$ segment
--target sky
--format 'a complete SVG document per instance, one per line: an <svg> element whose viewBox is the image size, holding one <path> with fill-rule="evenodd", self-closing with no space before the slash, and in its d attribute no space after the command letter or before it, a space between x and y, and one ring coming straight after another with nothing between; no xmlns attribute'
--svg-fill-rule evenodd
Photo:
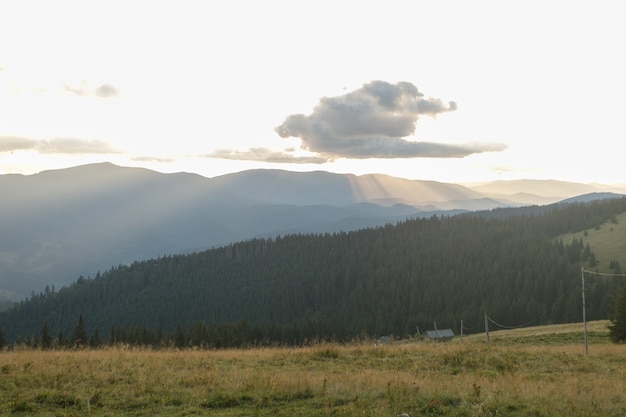
<svg viewBox="0 0 626 417"><path fill-rule="evenodd" d="M623 42L626 37L621 1L594 1L274 1L25 1L10 0L0 3L0 174L26 174L102 161L166 172L193 172L209 177L255 168L364 174L381 173L404 178L460 183L523 179L555 179L575 182L613 184L626 183L624 161L626 75Z"/></svg>

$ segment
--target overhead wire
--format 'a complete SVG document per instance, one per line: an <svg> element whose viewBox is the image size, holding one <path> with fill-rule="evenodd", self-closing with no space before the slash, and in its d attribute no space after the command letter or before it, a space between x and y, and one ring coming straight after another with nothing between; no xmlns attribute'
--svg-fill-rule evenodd
<svg viewBox="0 0 626 417"><path fill-rule="evenodd" d="M530 321L520 325L514 326L510 326L504 325L496 321L487 315L484 316L493 324L501 328L506 329L514 329L526 327L531 324L537 321L547 314L544 310L544 313ZM582 269L583 273L587 273L589 274L601 276L622 277L626 277L626 273L622 274L609 273L605 273L593 271ZM575 288L571 288L568 292L575 290Z"/></svg>
<svg viewBox="0 0 626 417"><path fill-rule="evenodd" d="M620 277L626 277L626 274L620 274L608 273L604 273L582 269L583 272L595 275L603 276Z"/></svg>
<svg viewBox="0 0 626 417"><path fill-rule="evenodd" d="M537 321L547 314L544 310L544 313L530 321L520 325L514 326L509 326L503 325L497 322L487 315L486 316L486 317L489 321L497 326L498 326L505 329L514 329L526 327L531 324Z"/></svg>

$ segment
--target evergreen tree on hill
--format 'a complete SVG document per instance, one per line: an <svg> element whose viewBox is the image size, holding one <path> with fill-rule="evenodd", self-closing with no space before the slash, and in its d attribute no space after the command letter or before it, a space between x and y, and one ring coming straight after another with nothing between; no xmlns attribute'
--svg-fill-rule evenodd
<svg viewBox="0 0 626 417"><path fill-rule="evenodd" d="M57 346L61 348L63 348L67 347L67 344L68 342L62 330L63 329L60 329L57 336Z"/></svg>
<svg viewBox="0 0 626 417"><path fill-rule="evenodd" d="M78 322L72 334L71 343L72 347L84 347L89 341L82 314L81 314Z"/></svg>
<svg viewBox="0 0 626 417"><path fill-rule="evenodd" d="M41 331L40 344L41 348L45 350L50 349L52 346L52 338L50 334L47 322L45 322L43 326Z"/></svg>
<svg viewBox="0 0 626 417"><path fill-rule="evenodd" d="M616 343L622 343L626 341L626 284L624 284L616 297L614 307L614 315L609 326L611 340Z"/></svg>

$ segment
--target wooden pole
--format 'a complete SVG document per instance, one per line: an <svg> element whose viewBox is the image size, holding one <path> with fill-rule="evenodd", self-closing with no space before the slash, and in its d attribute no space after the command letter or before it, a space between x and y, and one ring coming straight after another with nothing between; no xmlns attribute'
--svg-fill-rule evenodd
<svg viewBox="0 0 626 417"><path fill-rule="evenodd" d="M584 267L581 267L582 292L582 305L583 313L584 333L584 337L585 355L588 355L588 341L587 332L586 313L585 298L585 294Z"/></svg>
<svg viewBox="0 0 626 417"><path fill-rule="evenodd" d="M485 325L486 341L488 347L490 344L489 335L488 318L487 314L485 312L484 318L485 316Z"/></svg>

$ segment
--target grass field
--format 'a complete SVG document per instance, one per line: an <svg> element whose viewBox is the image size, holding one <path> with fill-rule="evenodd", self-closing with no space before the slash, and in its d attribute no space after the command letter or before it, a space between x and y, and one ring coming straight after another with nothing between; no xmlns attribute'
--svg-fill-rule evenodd
<svg viewBox="0 0 626 417"><path fill-rule="evenodd" d="M413 416L626 416L626 346L608 343L607 322L591 322L589 326L589 355L585 355L581 324L491 332L488 347L484 335L474 335L444 343L405 341L379 346L369 343L346 345L327 344L300 348L277 348L212 351L157 351L122 348L74 351L7 351L0 353L0 415L13 416L339 416L396 416L404 413Z"/></svg>
<svg viewBox="0 0 626 417"><path fill-rule="evenodd" d="M615 272L609 269L610 262L614 260L618 261L623 271L621 272L626 272L626 212L616 216L618 223L616 224L609 222L605 223L601 227L579 232L559 236L557 239L562 239L564 243L570 243L574 237L578 239L583 239L584 244L589 244L590 248L594 253L598 262L597 266L592 269L605 273L610 273Z"/></svg>

